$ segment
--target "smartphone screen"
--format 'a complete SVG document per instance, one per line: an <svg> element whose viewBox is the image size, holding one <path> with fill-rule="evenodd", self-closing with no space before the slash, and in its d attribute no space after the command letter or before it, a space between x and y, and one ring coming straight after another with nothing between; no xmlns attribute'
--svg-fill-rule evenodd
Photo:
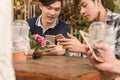
<svg viewBox="0 0 120 80"><path fill-rule="evenodd" d="M55 35L45 35L45 39L49 41L51 44L55 44Z"/></svg>

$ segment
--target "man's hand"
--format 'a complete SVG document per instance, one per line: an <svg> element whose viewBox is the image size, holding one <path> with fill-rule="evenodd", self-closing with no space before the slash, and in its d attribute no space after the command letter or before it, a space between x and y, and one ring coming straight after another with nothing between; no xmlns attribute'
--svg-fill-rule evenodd
<svg viewBox="0 0 120 80"><path fill-rule="evenodd" d="M75 37L68 33L67 34L69 38L64 38L56 40L61 43L59 44L63 46L63 48L64 48L68 50L69 51L78 53L81 52L85 53L86 51L83 44L81 44L79 40Z"/></svg>
<svg viewBox="0 0 120 80"><path fill-rule="evenodd" d="M53 44L48 46L50 47L50 48L46 50L44 50L42 54L45 55L59 55L57 56L61 55L64 55L65 53L65 49L63 49L62 45L56 44L58 45Z"/></svg>

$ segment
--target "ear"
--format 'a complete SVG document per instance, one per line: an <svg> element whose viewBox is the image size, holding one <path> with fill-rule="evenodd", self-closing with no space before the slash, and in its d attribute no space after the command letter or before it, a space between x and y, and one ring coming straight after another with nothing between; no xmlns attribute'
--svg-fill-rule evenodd
<svg viewBox="0 0 120 80"><path fill-rule="evenodd" d="M97 5L101 3L101 0L95 0L96 7L97 6L99 6Z"/></svg>
<svg viewBox="0 0 120 80"><path fill-rule="evenodd" d="M38 2L39 8L42 9L43 5L41 2Z"/></svg>
<svg viewBox="0 0 120 80"><path fill-rule="evenodd" d="M101 4L101 0L95 0L95 4L98 8Z"/></svg>

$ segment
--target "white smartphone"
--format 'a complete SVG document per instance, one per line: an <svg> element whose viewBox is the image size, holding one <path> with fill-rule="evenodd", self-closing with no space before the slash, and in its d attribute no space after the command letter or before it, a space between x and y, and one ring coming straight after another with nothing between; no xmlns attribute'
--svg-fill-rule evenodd
<svg viewBox="0 0 120 80"><path fill-rule="evenodd" d="M55 44L55 35L45 35L45 39L49 41L51 44Z"/></svg>
<svg viewBox="0 0 120 80"><path fill-rule="evenodd" d="M90 50L93 50L93 55L95 59L99 62L104 62L104 60L100 57L99 52L99 50L95 48L95 46L93 42L90 38L89 34L81 30L79 31L83 39L88 46Z"/></svg>

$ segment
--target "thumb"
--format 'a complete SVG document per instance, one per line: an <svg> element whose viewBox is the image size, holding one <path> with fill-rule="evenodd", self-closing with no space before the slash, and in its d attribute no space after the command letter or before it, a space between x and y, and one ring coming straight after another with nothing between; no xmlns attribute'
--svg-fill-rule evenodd
<svg viewBox="0 0 120 80"><path fill-rule="evenodd" d="M71 38L76 38L74 36L69 33L67 33L68 37Z"/></svg>

